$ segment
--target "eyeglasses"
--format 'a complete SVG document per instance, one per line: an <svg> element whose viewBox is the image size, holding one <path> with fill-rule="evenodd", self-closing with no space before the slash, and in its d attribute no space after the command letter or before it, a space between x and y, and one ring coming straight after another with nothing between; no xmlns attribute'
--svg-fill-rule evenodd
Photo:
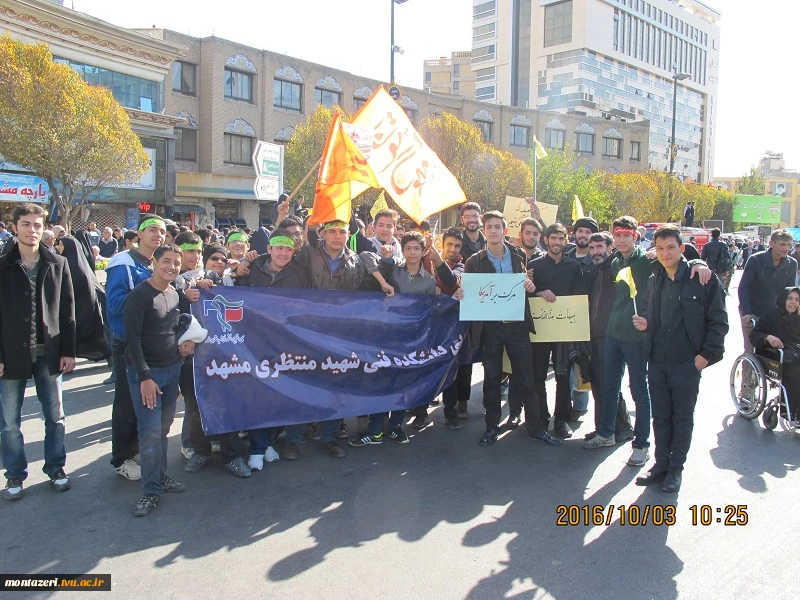
<svg viewBox="0 0 800 600"><path fill-rule="evenodd" d="M217 262L223 262L227 260L226 257L220 256L216 255L218 256L211 256L209 260Z"/></svg>

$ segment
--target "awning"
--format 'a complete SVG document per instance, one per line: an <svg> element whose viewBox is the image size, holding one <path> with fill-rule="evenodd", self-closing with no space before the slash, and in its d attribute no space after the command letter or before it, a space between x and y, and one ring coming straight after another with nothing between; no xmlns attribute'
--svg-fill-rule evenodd
<svg viewBox="0 0 800 600"><path fill-rule="evenodd" d="M172 207L172 211L175 213L200 213L204 214L207 212L203 206L192 204L183 204L175 203Z"/></svg>

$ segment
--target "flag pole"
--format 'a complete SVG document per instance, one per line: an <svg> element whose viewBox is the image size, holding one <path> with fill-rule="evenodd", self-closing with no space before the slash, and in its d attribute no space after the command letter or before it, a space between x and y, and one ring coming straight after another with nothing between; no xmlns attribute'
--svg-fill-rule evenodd
<svg viewBox="0 0 800 600"><path fill-rule="evenodd" d="M322 159L321 157L311 168L292 192L288 196L287 200L290 201L304 184L308 179L314 171L314 170L318 168Z"/></svg>
<svg viewBox="0 0 800 600"><path fill-rule="evenodd" d="M639 316L638 315L636 304L635 297L630 298L632 299L634 311L635 316Z"/></svg>
<svg viewBox="0 0 800 600"><path fill-rule="evenodd" d="M536 203L537 201L537 159L535 143L535 136L534 138L534 147L532 155L533 161L533 202Z"/></svg>

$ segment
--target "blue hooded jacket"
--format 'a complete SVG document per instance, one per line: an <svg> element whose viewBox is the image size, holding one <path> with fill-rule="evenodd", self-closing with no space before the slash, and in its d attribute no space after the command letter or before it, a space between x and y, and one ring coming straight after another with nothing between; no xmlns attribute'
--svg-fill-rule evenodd
<svg viewBox="0 0 800 600"><path fill-rule="evenodd" d="M148 266L134 259L129 251L124 251L113 256L110 260L105 270L107 275L106 286L107 320L115 338L125 339L124 315L124 307L127 296L137 285L150 277L151 271Z"/></svg>

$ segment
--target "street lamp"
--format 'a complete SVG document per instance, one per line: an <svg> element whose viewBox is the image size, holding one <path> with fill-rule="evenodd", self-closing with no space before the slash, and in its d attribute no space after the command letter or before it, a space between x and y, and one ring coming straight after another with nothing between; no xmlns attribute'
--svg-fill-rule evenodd
<svg viewBox="0 0 800 600"><path fill-rule="evenodd" d="M403 51L399 46L395 46L394 37L394 4L401 4L409 0L390 0L391 4L391 25L390 68L390 83L395 84L394 75L394 67L395 53L398 52L402 55Z"/></svg>
<svg viewBox="0 0 800 600"><path fill-rule="evenodd" d="M677 82L690 78L690 74L683 72L673 74L673 90L672 113L672 125L670 151L670 157L669 174L674 175L674 167L677 149L676 139L676 115L677 93Z"/></svg>

